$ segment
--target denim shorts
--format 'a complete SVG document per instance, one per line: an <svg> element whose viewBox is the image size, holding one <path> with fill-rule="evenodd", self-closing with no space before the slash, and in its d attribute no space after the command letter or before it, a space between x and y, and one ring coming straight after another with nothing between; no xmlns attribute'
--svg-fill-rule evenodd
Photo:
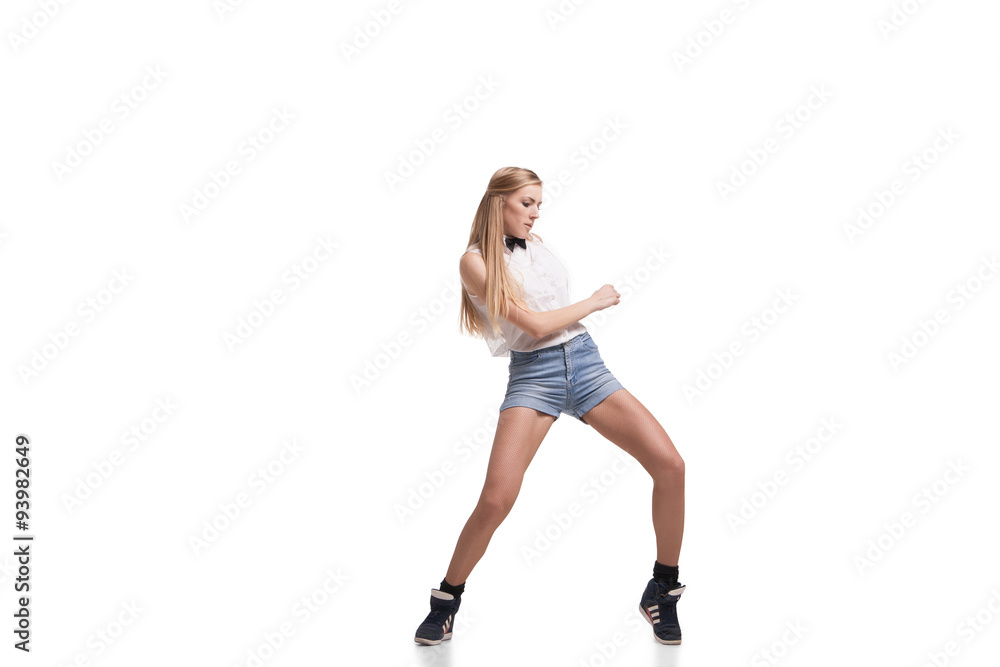
<svg viewBox="0 0 1000 667"><path fill-rule="evenodd" d="M584 423L583 415L614 392L624 388L604 364L597 347L587 331L561 344L527 352L510 350L509 379L505 397L499 410L517 406L531 407L558 419L561 413L572 415Z"/></svg>

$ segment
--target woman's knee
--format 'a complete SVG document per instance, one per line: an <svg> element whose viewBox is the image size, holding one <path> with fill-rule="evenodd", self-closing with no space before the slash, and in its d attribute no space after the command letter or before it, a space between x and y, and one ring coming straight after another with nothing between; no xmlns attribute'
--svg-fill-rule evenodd
<svg viewBox="0 0 1000 667"><path fill-rule="evenodd" d="M513 506L516 496L512 496L508 494L490 494L482 496L476 509L476 514L481 522L491 525L499 525L509 513Z"/></svg>
<svg viewBox="0 0 1000 667"><path fill-rule="evenodd" d="M669 453L665 453L657 458L654 470L650 471L653 478L654 482L658 481L672 484L683 483L685 475L685 463L683 459L675 450Z"/></svg>

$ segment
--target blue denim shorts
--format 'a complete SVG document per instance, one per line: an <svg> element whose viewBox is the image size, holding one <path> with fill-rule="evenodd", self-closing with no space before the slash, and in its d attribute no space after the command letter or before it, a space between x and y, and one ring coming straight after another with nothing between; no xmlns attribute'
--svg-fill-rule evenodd
<svg viewBox="0 0 1000 667"><path fill-rule="evenodd" d="M509 379L505 397L499 410L517 406L530 407L558 418L562 412L571 415L585 423L583 415L614 392L624 388L604 364L597 347L587 331L561 344L527 352L510 350Z"/></svg>

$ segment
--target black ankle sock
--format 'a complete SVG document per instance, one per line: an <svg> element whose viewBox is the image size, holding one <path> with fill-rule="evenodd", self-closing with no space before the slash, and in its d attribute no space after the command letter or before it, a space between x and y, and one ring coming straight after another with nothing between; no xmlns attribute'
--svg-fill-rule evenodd
<svg viewBox="0 0 1000 667"><path fill-rule="evenodd" d="M654 560L653 577L656 580L672 586L678 583L679 570L678 566L669 566L661 564L658 560Z"/></svg>
<svg viewBox="0 0 1000 667"><path fill-rule="evenodd" d="M465 582L458 586L451 585L443 578L438 590L454 595L457 598L461 596L465 588Z"/></svg>

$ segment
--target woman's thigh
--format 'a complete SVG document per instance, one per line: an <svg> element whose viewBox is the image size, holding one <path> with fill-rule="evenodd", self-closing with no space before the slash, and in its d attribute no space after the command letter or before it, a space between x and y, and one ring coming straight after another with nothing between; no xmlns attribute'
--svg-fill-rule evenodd
<svg viewBox="0 0 1000 667"><path fill-rule="evenodd" d="M553 416L529 407L515 406L500 411L494 440L491 451L486 478L481 498L495 503L512 504L518 493L525 472L552 424L556 420Z"/></svg>
<svg viewBox="0 0 1000 667"><path fill-rule="evenodd" d="M611 394L584 415L585 421L603 436L635 458L654 478L665 472L683 470L683 460L665 430L645 406L626 389L620 389Z"/></svg>

